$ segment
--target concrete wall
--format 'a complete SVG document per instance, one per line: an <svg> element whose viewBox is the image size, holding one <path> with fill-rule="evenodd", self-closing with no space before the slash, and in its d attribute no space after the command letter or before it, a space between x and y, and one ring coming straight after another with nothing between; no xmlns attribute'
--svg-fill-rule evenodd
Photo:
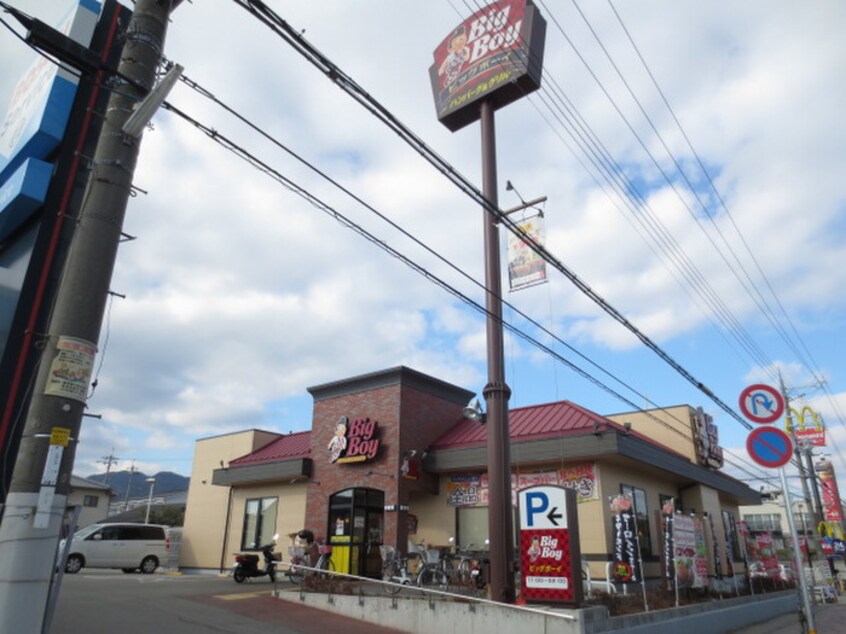
<svg viewBox="0 0 846 634"><path fill-rule="evenodd" d="M295 602L408 633L433 632L440 634L535 634L541 632L548 634L600 634L606 632L621 632L635 634L724 634L798 610L796 591L729 599L623 617L608 618L606 608L598 607L576 610L537 608L501 605L490 602L463 603L415 597L401 594L394 598L371 593L360 596L348 596L283 591L276 594L280 600Z"/></svg>

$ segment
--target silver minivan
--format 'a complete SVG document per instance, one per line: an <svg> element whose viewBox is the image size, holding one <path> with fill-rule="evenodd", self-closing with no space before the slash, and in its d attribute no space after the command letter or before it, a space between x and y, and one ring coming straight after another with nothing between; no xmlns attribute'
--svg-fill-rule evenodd
<svg viewBox="0 0 846 634"><path fill-rule="evenodd" d="M105 523L90 525L77 531L72 540L65 567L67 573L76 573L84 567L99 568L119 568L128 573L138 570L146 574L152 574L162 563L167 561L169 548L168 527L161 525L125 523ZM58 552L63 552L65 543L63 539Z"/></svg>

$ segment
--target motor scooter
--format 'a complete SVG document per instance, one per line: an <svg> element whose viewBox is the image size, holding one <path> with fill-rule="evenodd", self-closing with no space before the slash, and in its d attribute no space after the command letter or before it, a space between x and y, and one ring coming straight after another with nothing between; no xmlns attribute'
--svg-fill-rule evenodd
<svg viewBox="0 0 846 634"><path fill-rule="evenodd" d="M273 552L276 542L276 534L273 542L260 547L259 551L263 554L265 565L261 570L259 567L259 555L255 554L236 554L233 575L234 580L238 583L243 583L246 579L265 576L269 576L270 580L275 583L276 579L276 563L279 559Z"/></svg>

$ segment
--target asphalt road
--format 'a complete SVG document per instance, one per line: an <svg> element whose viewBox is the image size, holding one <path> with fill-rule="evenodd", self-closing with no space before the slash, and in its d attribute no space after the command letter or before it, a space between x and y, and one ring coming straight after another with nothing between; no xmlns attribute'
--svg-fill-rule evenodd
<svg viewBox="0 0 846 634"><path fill-rule="evenodd" d="M203 575L125 574L117 570L84 570L77 574L65 576L51 630L51 634L104 634L113 632L123 634L198 634L215 633L260 634L328 634L338 632L349 634L395 634L395 631L275 599L270 596L273 585L266 579L258 579L238 586L231 578ZM284 590L291 587L286 581L278 585Z"/></svg>

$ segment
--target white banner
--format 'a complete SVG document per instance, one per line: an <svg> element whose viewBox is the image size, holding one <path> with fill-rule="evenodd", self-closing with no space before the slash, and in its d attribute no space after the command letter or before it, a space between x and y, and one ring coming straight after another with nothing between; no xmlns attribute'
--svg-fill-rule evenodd
<svg viewBox="0 0 846 634"><path fill-rule="evenodd" d="M507 239L507 251L509 284L512 291L542 283L547 281L546 262L532 250L530 246L520 237L509 232ZM545 228L543 215L536 215L516 223L534 243L543 246L545 241Z"/></svg>

